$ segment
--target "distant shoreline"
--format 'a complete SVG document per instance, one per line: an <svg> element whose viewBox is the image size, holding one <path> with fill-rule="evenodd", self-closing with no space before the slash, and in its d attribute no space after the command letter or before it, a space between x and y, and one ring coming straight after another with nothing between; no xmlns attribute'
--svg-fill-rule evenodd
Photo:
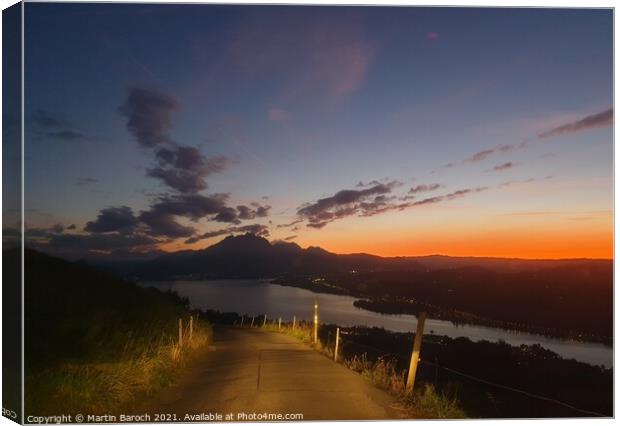
<svg viewBox="0 0 620 426"><path fill-rule="evenodd" d="M574 341L584 343L598 343L613 348L613 336L585 335L577 332L546 328L538 326L529 326L481 317L471 313L446 309L441 307L422 302L414 302L395 299L391 300L378 300L367 295L355 294L333 286L308 285L277 279L270 280L270 284L301 288L317 293L341 295L360 298L353 303L355 307L380 314L393 315L416 315L421 311L426 311L430 318L451 322L456 325L468 324L511 331L525 332L551 338L557 338L568 341Z"/></svg>

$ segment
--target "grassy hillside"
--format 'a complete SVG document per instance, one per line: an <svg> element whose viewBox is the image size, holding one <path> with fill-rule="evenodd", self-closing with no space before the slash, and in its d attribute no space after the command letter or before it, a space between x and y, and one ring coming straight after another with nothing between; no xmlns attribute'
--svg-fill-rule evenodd
<svg viewBox="0 0 620 426"><path fill-rule="evenodd" d="M190 357L207 344L211 328L206 322L196 321L192 340L180 348L178 344L178 318L184 318L187 325L190 314L187 301L174 294L142 288L79 264L71 263L27 250L25 261L25 308L26 412L39 414L77 411L82 413L115 412L138 398L172 382L177 372Z"/></svg>

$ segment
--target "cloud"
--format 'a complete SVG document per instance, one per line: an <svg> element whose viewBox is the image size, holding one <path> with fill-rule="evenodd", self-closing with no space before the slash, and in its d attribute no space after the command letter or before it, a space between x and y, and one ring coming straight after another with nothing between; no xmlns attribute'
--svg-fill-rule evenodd
<svg viewBox="0 0 620 426"><path fill-rule="evenodd" d="M119 232L126 233L131 232L135 229L139 222L135 216L131 208L126 206L121 206L119 207L111 207L101 210L96 220L87 222L86 226L84 228L85 232L98 233Z"/></svg>
<svg viewBox="0 0 620 426"><path fill-rule="evenodd" d="M505 163L494 166L490 171L501 171L516 167L517 165L517 163L511 162L505 162Z"/></svg>
<svg viewBox="0 0 620 426"><path fill-rule="evenodd" d="M195 232L194 228L182 225L177 222L175 216L172 214L156 210L142 211L139 216L140 221L149 227L148 233L153 236L161 237L174 238L187 237L192 236Z"/></svg>
<svg viewBox="0 0 620 426"><path fill-rule="evenodd" d="M162 149L157 152L159 163L156 167L147 170L147 176L159 179L168 186L182 193L195 193L207 188L207 184L205 178L211 174L223 171L234 160L221 156L209 158L202 155L196 148L190 147L178 147L175 149Z"/></svg>
<svg viewBox="0 0 620 426"><path fill-rule="evenodd" d="M355 190L348 189L339 191L332 196L320 199L316 202L307 204L300 207L297 212L298 216L308 221L307 227L321 228L331 221L356 214L368 216L374 214L378 211L386 207L391 199L384 196L392 191L399 183L395 181L387 184L379 184L365 189Z"/></svg>
<svg viewBox="0 0 620 426"><path fill-rule="evenodd" d="M390 195L392 188L381 188L373 187L366 190L356 191L351 195L350 190L340 191L333 196L319 200L315 203L307 204L297 210L301 220L305 220L307 227L321 229L331 222L335 220L354 215L361 217L371 216L391 211L400 211L419 206L439 203L452 200L488 190L488 187L466 188L442 195L427 198L417 201L412 201L415 197L411 195L404 196ZM438 189L442 185L436 184L418 186L422 189L413 192L421 193L426 191Z"/></svg>
<svg viewBox="0 0 620 426"><path fill-rule="evenodd" d="M52 139L69 142L73 142L86 141L90 140L90 138L84 134L80 132L72 130L60 130L58 131L53 131L45 133L45 137Z"/></svg>
<svg viewBox="0 0 620 426"><path fill-rule="evenodd" d="M433 183L435 184L424 184L413 187L408 191L408 194L413 194L425 192L429 192L434 191L442 187L442 185L437 183Z"/></svg>
<svg viewBox="0 0 620 426"><path fill-rule="evenodd" d="M448 163L440 167L440 169L446 168L450 168L454 167L458 165L476 163L480 162L487 159L489 157L496 154L509 152L518 149L524 148L530 141L525 141L518 144L505 144L482 150L460 161L456 162ZM437 170L433 170L434 174Z"/></svg>
<svg viewBox="0 0 620 426"><path fill-rule="evenodd" d="M139 88L130 88L126 102L118 109L127 120L127 128L141 146L153 149L156 165L147 169L147 176L160 180L167 186L181 193L196 193L207 188L206 178L212 174L222 172L236 160L222 156L205 157L196 147L179 145L171 139L169 132L173 125L172 114L179 109L178 102L171 96L155 91Z"/></svg>
<svg viewBox="0 0 620 426"><path fill-rule="evenodd" d="M82 178L78 179L77 184L78 185L87 185L96 183L99 181L95 178L89 177L84 177L86 178Z"/></svg>
<svg viewBox="0 0 620 426"><path fill-rule="evenodd" d="M548 175L541 178L536 178L534 177L522 180L508 181L502 183L497 186L500 188L502 188L511 186L519 184L525 184L534 182L539 181L552 179L553 177L552 175Z"/></svg>
<svg viewBox="0 0 620 426"><path fill-rule="evenodd" d="M269 236L269 230L266 225L258 224L253 224L249 225L239 226L230 227L218 230L210 231L200 235L192 237L184 241L186 244L190 244L195 243L201 240L212 238L223 235L229 235L237 233L250 233L258 236L267 237Z"/></svg>
<svg viewBox="0 0 620 426"><path fill-rule="evenodd" d="M411 207L432 204L436 204L441 202L448 201L463 197L470 194L485 191L489 188L487 187L480 187L476 188L471 188L458 190L447 194L428 198L415 202L408 204L407 207Z"/></svg>
<svg viewBox="0 0 620 426"><path fill-rule="evenodd" d="M30 121L34 127L34 132L40 137L67 142L79 142L92 140L92 138L78 130L65 119L61 117L44 110L37 110L32 116Z"/></svg>
<svg viewBox="0 0 620 426"><path fill-rule="evenodd" d="M234 223L237 224L241 222L237 214L237 210L231 207L224 207L218 214L213 217L214 221L230 223Z"/></svg>
<svg viewBox="0 0 620 426"><path fill-rule="evenodd" d="M183 217L195 222L204 218L210 221L238 224L243 220L267 216L270 206L263 206L254 202L254 209L244 209L234 208L227 205L229 194L213 194L208 196L197 194L177 194L175 195L165 195L158 198L151 206L149 210L141 212L138 219L150 228L148 232L153 235L175 238L192 236L195 232L194 228L181 225L176 221L176 217Z"/></svg>
<svg viewBox="0 0 620 426"><path fill-rule="evenodd" d="M128 119L126 125L128 130L142 146L151 148L156 146L170 143L171 141L168 133L172 126L172 114L179 109L177 101L172 97L160 92L136 87L130 88L128 97L125 103L119 109L120 113Z"/></svg>
<svg viewBox="0 0 620 426"><path fill-rule="evenodd" d="M284 224L280 224L275 227L277 228L284 228L293 227L298 224L304 221L304 219L298 219L288 223Z"/></svg>
<svg viewBox="0 0 620 426"><path fill-rule="evenodd" d="M252 203L253 208L247 207L249 206L241 205L237 206L238 214L239 219L247 220L256 218L257 217L267 217L272 206L266 205L261 205L258 203Z"/></svg>
<svg viewBox="0 0 620 426"><path fill-rule="evenodd" d="M104 234L60 234L54 236L43 246L57 252L81 254L86 251L101 251L108 252L123 249L150 251L154 249L158 241L145 235L136 235L116 233L108 233Z"/></svg>
<svg viewBox="0 0 620 426"><path fill-rule="evenodd" d="M587 116L579 120L559 126L538 135L538 138L543 139L562 135L566 134L575 133L597 128L608 127L613 125L613 109L608 109L608 110L595 114Z"/></svg>
<svg viewBox="0 0 620 426"><path fill-rule="evenodd" d="M528 138L519 143L513 144L506 144L500 145L480 151L465 159L458 162L448 163L439 168L451 168L461 164L476 163L484 160L493 155L508 152L525 148L532 144L537 140L549 138L557 136L585 131L597 128L608 127L613 125L613 108L605 111L585 117L579 120L556 127L548 131L541 133L535 138ZM433 169L433 174L437 171Z"/></svg>
<svg viewBox="0 0 620 426"><path fill-rule="evenodd" d="M314 16L299 10L290 10L277 15L273 21L267 22L263 19L246 21L233 36L229 52L232 59L242 72L253 76L268 75L278 77L283 86L279 100L303 99L307 102L308 96L317 96L333 100L345 97L359 90L365 83L370 66L374 58L376 50L375 44L366 37L361 20L349 15L345 22L333 13L328 15ZM282 117L278 112L273 116Z"/></svg>

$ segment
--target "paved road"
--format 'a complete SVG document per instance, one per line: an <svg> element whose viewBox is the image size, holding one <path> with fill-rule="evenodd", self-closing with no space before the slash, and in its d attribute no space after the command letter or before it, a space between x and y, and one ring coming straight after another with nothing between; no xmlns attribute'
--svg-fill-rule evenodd
<svg viewBox="0 0 620 426"><path fill-rule="evenodd" d="M329 420L395 419L404 417L402 409L388 394L372 386L358 374L332 361L291 337L277 333L245 328L216 328L212 347L208 354L191 368L178 384L166 389L146 406L146 411L154 413L176 413L181 422L186 414L213 413L262 413L302 413L304 420Z"/></svg>

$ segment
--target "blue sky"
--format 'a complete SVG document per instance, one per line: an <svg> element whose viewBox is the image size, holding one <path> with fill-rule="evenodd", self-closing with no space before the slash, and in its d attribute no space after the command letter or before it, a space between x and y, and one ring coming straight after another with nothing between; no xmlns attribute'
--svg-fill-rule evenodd
<svg viewBox="0 0 620 426"><path fill-rule="evenodd" d="M228 194L223 207L269 206L268 214L240 220L238 211L230 223L214 219L214 215L192 216L185 212L165 219L195 229L192 242L155 231L137 218L131 233L157 240L136 250L200 248L248 225L261 225L260 234L340 251L367 251L382 254L493 254L493 244L487 235L490 228L504 236L498 255L557 257L578 255L600 257L610 252L612 195L612 113L595 118L612 108L612 11L606 10L350 7L274 7L180 5L42 4L26 4L25 37L26 59L26 145L27 225L37 229L76 226L63 232L92 252L110 251L89 242L93 235L83 228L106 208L128 207L136 218L166 197ZM179 190L151 172L162 147L192 147L201 159L221 159L216 171L200 172L206 188ZM549 244L548 250L527 254L512 233L529 223L514 223L515 212L550 216L540 225L577 239L589 234L599 242L582 253L558 250L553 234L540 244ZM127 126L132 114L143 114L146 100L173 101L174 107L156 111L164 141L160 145L141 139ZM342 190L361 191L365 188L376 188L342 204L336 195ZM450 235L425 235L433 224L449 223ZM144 96L127 113L128 98L138 89ZM437 190L409 194L411 188L437 183ZM480 250L465 249L472 236L481 238ZM309 217L302 208L330 198L312 213ZM411 203L443 195L430 207ZM220 229L223 233L213 238L194 238ZM457 191L481 189L462 196L444 197ZM491 148L493 152L471 161L466 159ZM104 234L128 233L111 227ZM539 135L560 128L565 128L544 138Z"/></svg>

